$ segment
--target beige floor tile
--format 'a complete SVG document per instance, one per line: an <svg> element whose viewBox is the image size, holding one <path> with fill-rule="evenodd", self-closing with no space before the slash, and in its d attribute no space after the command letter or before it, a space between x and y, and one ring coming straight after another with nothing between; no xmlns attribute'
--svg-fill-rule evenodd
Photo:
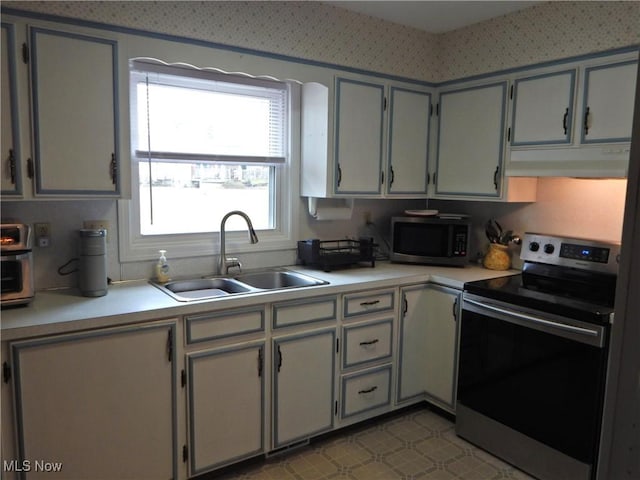
<svg viewBox="0 0 640 480"><path fill-rule="evenodd" d="M415 408L382 420L378 423L347 429L341 434L317 441L297 450L270 458L266 461L242 468L217 478L227 480L423 480L533 480L531 477L456 436L453 423L427 408Z"/></svg>

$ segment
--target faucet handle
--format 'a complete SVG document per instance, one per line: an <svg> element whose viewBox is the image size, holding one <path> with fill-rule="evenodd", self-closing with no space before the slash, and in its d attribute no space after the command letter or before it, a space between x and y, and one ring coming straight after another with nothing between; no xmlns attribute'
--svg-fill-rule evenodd
<svg viewBox="0 0 640 480"><path fill-rule="evenodd" d="M240 261L237 257L227 257L225 262L227 269L227 274L229 268L236 267L241 271L242 271L242 264Z"/></svg>

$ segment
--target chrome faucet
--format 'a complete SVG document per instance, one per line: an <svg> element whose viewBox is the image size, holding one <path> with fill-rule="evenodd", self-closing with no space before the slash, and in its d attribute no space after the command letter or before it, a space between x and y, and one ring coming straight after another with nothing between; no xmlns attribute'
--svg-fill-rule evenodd
<svg viewBox="0 0 640 480"><path fill-rule="evenodd" d="M241 267L241 264L238 258L232 257L226 258L226 251L225 224L228 218L233 215L238 215L244 218L248 227L249 240L252 245L258 242L258 238L251 221L247 214L238 210L227 213L222 219L220 229L220 247L219 270L219 274L224 275L228 275L229 268L234 267Z"/></svg>

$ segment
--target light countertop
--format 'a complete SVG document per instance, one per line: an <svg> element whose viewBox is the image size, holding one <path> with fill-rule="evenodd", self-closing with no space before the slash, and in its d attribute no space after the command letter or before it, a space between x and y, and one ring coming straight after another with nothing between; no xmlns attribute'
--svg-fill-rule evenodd
<svg viewBox="0 0 640 480"><path fill-rule="evenodd" d="M3 309L1 313L1 329L2 341L91 329L117 326L146 321L157 320L210 311L320 296L430 282L462 290L464 282L520 273L516 270L502 271L491 271L478 266L469 266L462 268L394 264L387 262L378 262L375 267L355 267L328 272L297 266L285 267L330 282L326 285L242 294L191 302L180 302L172 298L144 280L117 282L110 286L107 296L93 298L81 296L77 289L66 289L38 291L33 301L27 306Z"/></svg>

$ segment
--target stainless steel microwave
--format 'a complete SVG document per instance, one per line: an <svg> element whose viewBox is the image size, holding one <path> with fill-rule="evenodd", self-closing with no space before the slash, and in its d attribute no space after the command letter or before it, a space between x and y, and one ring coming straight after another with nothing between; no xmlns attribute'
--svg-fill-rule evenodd
<svg viewBox="0 0 640 480"><path fill-rule="evenodd" d="M391 251L390 258L391 262L423 264L427 265L464 266L468 260L468 252L471 224L468 218L459 218L431 216L427 217L415 216L393 217L391 221Z"/></svg>

